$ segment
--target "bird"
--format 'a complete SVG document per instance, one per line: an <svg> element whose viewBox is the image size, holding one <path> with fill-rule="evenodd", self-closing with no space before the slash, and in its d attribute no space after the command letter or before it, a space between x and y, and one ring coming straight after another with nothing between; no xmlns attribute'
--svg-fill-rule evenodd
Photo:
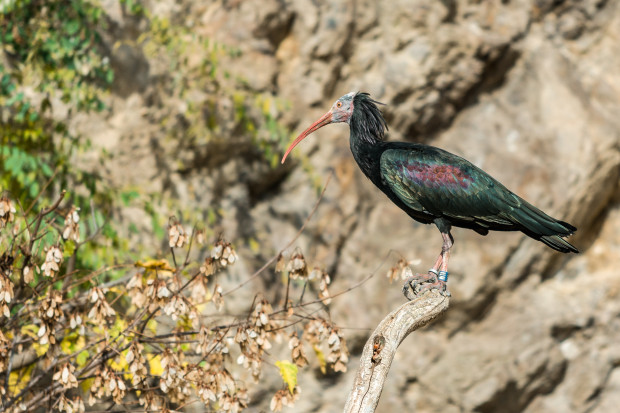
<svg viewBox="0 0 620 413"><path fill-rule="evenodd" d="M435 224L441 234L443 241L441 251L436 261L427 273L410 276L403 285L403 293L409 300L427 290L436 289L443 295L450 296L447 286L450 251L455 241L450 231L454 227L470 229L482 235L487 235L489 231L519 231L557 251L564 253L579 253L577 249L564 239L578 230L569 223L553 218L515 194L490 175L466 159L439 148L421 143L386 141L388 126L378 105L383 105L364 92L351 92L338 99L327 112L305 130L289 145L281 161L282 165L290 153L302 140L324 126L334 123L348 123L350 131L350 147L353 157L366 177L394 203L416 221L426 224Z"/></svg>

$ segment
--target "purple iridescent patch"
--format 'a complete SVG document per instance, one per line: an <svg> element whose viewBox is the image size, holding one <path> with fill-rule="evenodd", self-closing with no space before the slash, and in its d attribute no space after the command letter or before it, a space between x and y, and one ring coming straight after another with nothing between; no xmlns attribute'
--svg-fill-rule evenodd
<svg viewBox="0 0 620 413"><path fill-rule="evenodd" d="M433 187L448 186L454 186L458 185L466 190L472 181L471 177L465 173L458 167L450 165L433 165L417 162L411 162L402 165L404 174L417 184Z"/></svg>

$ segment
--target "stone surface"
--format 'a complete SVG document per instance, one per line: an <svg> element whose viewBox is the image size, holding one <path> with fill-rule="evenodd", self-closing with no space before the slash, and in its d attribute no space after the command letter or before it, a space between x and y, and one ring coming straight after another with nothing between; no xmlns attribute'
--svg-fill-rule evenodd
<svg viewBox="0 0 620 413"><path fill-rule="evenodd" d="M336 98L352 90L365 90L384 103L391 139L427 142L464 156L549 213L580 228L572 240L583 253L564 257L516 233L494 233L484 238L472 232L455 228L451 270L452 307L440 321L408 338L398 353L377 411L464 412L613 412L620 402L620 316L620 119L620 4L612 0L424 1L394 1L386 8L375 2L249 0L245 1L214 1L206 5L159 6L158 14L190 15L194 29L241 50L241 57L225 61L231 72L246 79L248 87L291 102L280 121L299 131L323 113ZM267 256L287 244L310 211L317 196L308 173L294 161L275 172L255 158L241 139L222 146L206 146L202 155L173 151L149 116L157 109L151 100L163 66L132 48L121 48L115 57L118 68L138 64L138 70L120 76L110 117L81 125L97 125L93 143L114 154L105 166L113 183L148 187L191 204L215 206L229 211L220 224L228 238L256 238ZM413 222L364 178L349 154L346 124L325 128L296 148L293 157L302 152L323 183L332 170L334 175L314 218L297 244L311 262L323 265L333 277L332 291L343 290L374 272L373 279L333 301L331 314L340 325L355 328L347 331L350 348L360 350L369 332L402 298L399 283L390 285L383 274L401 255L422 262L414 269L424 272L438 255L442 239L435 228ZM353 372L325 379L308 369L299 376L303 392L294 411L341 411ZM134 27L114 9L115 30L129 37ZM269 392L258 392L250 412L268 408ZM245 252L243 262L249 271L264 258ZM266 279L254 288L267 290L271 281ZM192 161L182 168L175 162L180 158ZM357 366L354 353L349 368Z"/></svg>

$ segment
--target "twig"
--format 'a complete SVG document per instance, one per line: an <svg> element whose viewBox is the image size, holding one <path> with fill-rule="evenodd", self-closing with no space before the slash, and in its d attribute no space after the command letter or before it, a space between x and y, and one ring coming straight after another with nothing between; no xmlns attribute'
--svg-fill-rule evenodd
<svg viewBox="0 0 620 413"><path fill-rule="evenodd" d="M193 242L196 232L196 227L195 225L192 229L191 235L190 236L188 248L182 268L180 269L177 269L177 273L180 273L180 270L181 270L189 265L189 258L191 250L192 250Z"/></svg>
<svg viewBox="0 0 620 413"><path fill-rule="evenodd" d="M344 409L344 413L370 413L375 412L387 375L396 351L401 342L412 332L424 326L435 319L449 307L449 299L435 290L432 290L402 305L383 319L368 340L362 353L359 366L352 389L349 395Z"/></svg>
<svg viewBox="0 0 620 413"><path fill-rule="evenodd" d="M53 181L55 178L59 170L58 166L54 171L52 175L44 185L38 193L35 198L32 202L30 206L24 212L24 213L25 218L36 204L40 197L48 187Z"/></svg>
<svg viewBox="0 0 620 413"><path fill-rule="evenodd" d="M49 207L40 211L32 223L28 223L26 214L24 214L25 221L28 229L29 230L34 221L35 223L34 232L29 232L30 242L26 244L26 249L23 253L24 257L20 270L20 278L19 285L15 294L13 295L17 298L21 296L25 284L24 279L24 270L30 263L32 256L32 250L35 242L36 242L41 223L44 217L57 209L64 198L67 190L62 190L57 200Z"/></svg>
<svg viewBox="0 0 620 413"><path fill-rule="evenodd" d="M8 361L8 365L6 371L4 389L4 394L8 394L10 378L11 370L12 372L13 362L13 349L15 345L16 337L14 337L11 345L9 348Z"/></svg>
<svg viewBox="0 0 620 413"><path fill-rule="evenodd" d="M316 211L322 199L331 179L333 172L328 176L325 185L320 194L317 200L310 213L296 234L287 245L283 248L269 260L260 268L246 280L230 290L223 293L222 296L226 296L235 291L239 289L251 281L259 275L274 262L278 259L283 252L292 246L294 242L298 239L305 229L310 220Z"/></svg>
<svg viewBox="0 0 620 413"><path fill-rule="evenodd" d="M291 278L290 273L290 271L287 275L287 280L286 293L284 303L284 310L286 311L288 308L289 299L290 283Z"/></svg>

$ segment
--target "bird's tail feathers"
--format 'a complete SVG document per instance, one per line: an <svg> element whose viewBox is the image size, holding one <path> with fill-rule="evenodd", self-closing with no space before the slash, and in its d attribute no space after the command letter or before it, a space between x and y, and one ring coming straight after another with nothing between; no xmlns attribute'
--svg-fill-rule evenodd
<svg viewBox="0 0 620 413"><path fill-rule="evenodd" d="M577 231L577 228L568 223L564 221L556 220L556 222L560 224L568 230L570 231L570 234L568 235L575 233L573 232Z"/></svg>
<svg viewBox="0 0 620 413"><path fill-rule="evenodd" d="M522 224L529 229L542 235L554 235L567 236L572 234L576 229L576 228L562 221L557 220L525 201L523 201L522 206L518 209L517 218L524 218Z"/></svg>
<svg viewBox="0 0 620 413"><path fill-rule="evenodd" d="M578 253L578 249L562 238L556 234L552 236L544 236L540 237L540 241L541 241L548 246L558 251L565 253L573 252Z"/></svg>
<svg viewBox="0 0 620 413"><path fill-rule="evenodd" d="M513 217L530 233L533 238L538 239L545 244L555 250L566 253L571 252L578 253L579 251L571 244L562 238L573 234L577 229L573 226L563 221L557 220L553 218L527 202L523 201L521 205L513 211Z"/></svg>

